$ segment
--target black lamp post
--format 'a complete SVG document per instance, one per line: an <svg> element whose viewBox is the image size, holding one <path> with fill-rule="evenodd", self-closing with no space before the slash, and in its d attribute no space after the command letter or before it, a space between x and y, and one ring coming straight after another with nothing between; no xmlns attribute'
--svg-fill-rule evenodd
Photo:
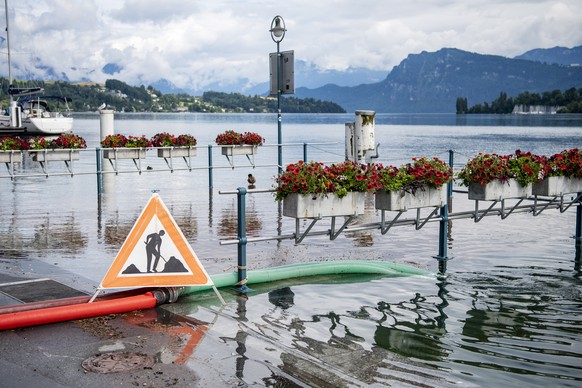
<svg viewBox="0 0 582 388"><path fill-rule="evenodd" d="M277 109L278 117L277 115L278 125L278 164L279 176L282 172L282 168L283 164L282 159L282 124L280 100L281 98L281 83L280 76L281 78L280 47L279 43L283 40L286 31L285 27L285 23L282 17L277 15L274 18L271 23L271 27L270 31L272 40L277 44Z"/></svg>

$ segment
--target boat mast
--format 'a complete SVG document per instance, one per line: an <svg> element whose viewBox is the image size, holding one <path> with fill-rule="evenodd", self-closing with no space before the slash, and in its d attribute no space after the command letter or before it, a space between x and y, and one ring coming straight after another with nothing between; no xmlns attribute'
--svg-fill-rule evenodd
<svg viewBox="0 0 582 388"><path fill-rule="evenodd" d="M12 85L11 64L10 36L8 9L8 0L5 0L5 6L6 28L7 49L8 73L8 77L9 83L8 87L9 89ZM12 101L12 94L8 93L10 97L10 101Z"/></svg>

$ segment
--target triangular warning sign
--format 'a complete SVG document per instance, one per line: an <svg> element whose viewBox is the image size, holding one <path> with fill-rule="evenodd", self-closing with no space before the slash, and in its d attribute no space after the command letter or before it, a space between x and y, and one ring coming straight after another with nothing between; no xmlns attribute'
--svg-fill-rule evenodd
<svg viewBox="0 0 582 388"><path fill-rule="evenodd" d="M182 232L158 195L154 193L133 227L100 285L99 289L116 288L149 287L168 287L198 285L213 285L211 278L206 272L190 245L186 240Z"/></svg>

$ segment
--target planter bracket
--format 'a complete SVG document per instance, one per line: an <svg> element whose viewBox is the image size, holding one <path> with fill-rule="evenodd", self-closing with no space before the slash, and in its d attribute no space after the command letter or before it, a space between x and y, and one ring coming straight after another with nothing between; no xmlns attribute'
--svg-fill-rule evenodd
<svg viewBox="0 0 582 388"><path fill-rule="evenodd" d="M559 196L553 196L553 198L549 200L545 201L546 202L545 206L541 207L538 211L538 195L534 195L534 203L532 211L533 216L537 216L547 209L550 205L554 203L558 197ZM563 204L563 196L560 196L560 211L563 212L562 210Z"/></svg>
<svg viewBox="0 0 582 388"><path fill-rule="evenodd" d="M579 203L582 197L582 193L577 193L577 197L572 201L564 208L563 205L563 201L564 197L563 195L561 196L560 209L560 213L564 213L566 211L574 204Z"/></svg>
<svg viewBox="0 0 582 388"><path fill-rule="evenodd" d="M245 155L246 157L249 161L250 165L254 168L256 167L254 157L255 156L254 152L254 150L252 154L247 154ZM235 167L234 162L234 155L233 155L229 156L230 155L225 155L232 169L236 168ZM231 156L232 156L232 160L231 157Z"/></svg>
<svg viewBox="0 0 582 388"><path fill-rule="evenodd" d="M300 232L300 218L296 218L295 221L296 225L295 240L295 244L300 244L307 235L312 228L321 218L314 218L302 235Z"/></svg>
<svg viewBox="0 0 582 388"><path fill-rule="evenodd" d="M331 225L330 236L330 240L335 240L342 232L346 227L353 219L356 216L352 215L349 215L351 216L347 216L347 218L341 227L335 233L335 224L336 216L332 216Z"/></svg>
<svg viewBox="0 0 582 388"><path fill-rule="evenodd" d="M420 219L421 208L417 208L417 215L415 223L415 228L416 230L420 230L430 219L434 218L433 216L439 211L440 207L435 207L434 209L428 217L420 224L419 225Z"/></svg>
<svg viewBox="0 0 582 388"><path fill-rule="evenodd" d="M380 230L382 235L386 234L405 211L406 210L400 210L396 216L386 225L385 214L386 210L381 210L381 219Z"/></svg>
<svg viewBox="0 0 582 388"><path fill-rule="evenodd" d="M523 202L524 198L521 198L506 214L505 209L505 199L501 199L501 206L500 215L502 220L503 220L513 213L512 212Z"/></svg>
<svg viewBox="0 0 582 388"><path fill-rule="evenodd" d="M117 164L118 159L116 155L114 159L108 159L114 171L115 171L115 175L119 175L119 170ZM141 158L132 158L132 160L136 168L140 175L141 175L142 171L141 164Z"/></svg>
<svg viewBox="0 0 582 388"><path fill-rule="evenodd" d="M165 157L163 158L171 172L173 173L174 171L173 162L173 158L167 158ZM190 157L184 156L182 157L188 169L188 171L192 171L192 168L191 161Z"/></svg>
<svg viewBox="0 0 582 388"><path fill-rule="evenodd" d="M477 223L481 221L493 208L499 201L496 200L492 202L492 203L487 210L486 209L480 217L479 214L479 200L475 200L475 209L473 217L474 218L474 222Z"/></svg>

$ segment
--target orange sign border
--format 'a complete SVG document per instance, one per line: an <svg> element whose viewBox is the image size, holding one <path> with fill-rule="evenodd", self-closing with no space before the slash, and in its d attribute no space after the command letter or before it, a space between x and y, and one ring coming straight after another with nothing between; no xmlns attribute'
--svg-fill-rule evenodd
<svg viewBox="0 0 582 388"><path fill-rule="evenodd" d="M213 285L212 279L208 275L167 208L160 198L158 194L154 193L141 213L100 285L99 289L118 288L147 287L153 286L166 287L200 285ZM146 274L135 276L120 277L121 271L138 243L142 240L148 226L155 214L158 218L167 235L173 242L192 274L181 275L173 274L167 275L159 273Z"/></svg>

